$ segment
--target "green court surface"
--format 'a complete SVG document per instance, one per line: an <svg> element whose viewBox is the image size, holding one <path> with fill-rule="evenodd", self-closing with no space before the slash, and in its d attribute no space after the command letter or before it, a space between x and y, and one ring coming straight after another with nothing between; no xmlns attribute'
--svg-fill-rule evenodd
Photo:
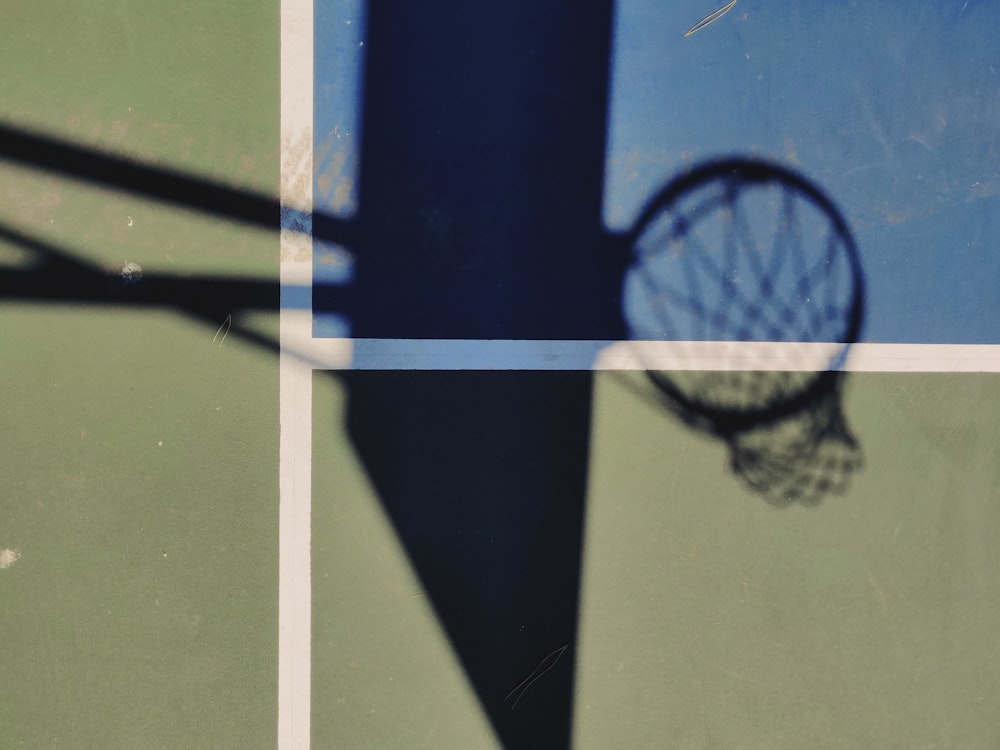
<svg viewBox="0 0 1000 750"><path fill-rule="evenodd" d="M827 497L816 507L768 505L728 470L728 453L716 440L697 435L635 394L641 376L605 373L596 376L575 703L574 747L784 747L990 747L998 737L992 709L997 699L997 546L1000 469L994 459L998 428L987 408L1000 400L1000 383L994 375L854 375L848 383L844 411L864 456L844 495ZM314 573L314 746L429 747L493 747L487 723L468 696L425 596L354 457L343 449L343 390L335 378L315 376L315 452L333 459L315 464L313 493ZM558 381L559 373L521 375Z"/></svg>
<svg viewBox="0 0 1000 750"><path fill-rule="evenodd" d="M0 400L0 443L7 468L0 483L0 549L10 550L0 577L0 746L7 748L262 748L275 746L277 629L277 357L217 332L226 315L211 323L162 306L97 306L40 300L4 302L0 314L0 345L4 388ZM278 178L278 8L276 4L96 2L81 6L44 2L5 7L0 32L0 114L6 125L118 154L141 163L180 170L276 195ZM277 235L5 162L0 165L0 224L114 274L128 263L139 264L148 278L156 274L277 279ZM0 249L4 269L29 267L46 256L5 236ZM250 322L277 340L276 314L260 314Z"/></svg>
<svg viewBox="0 0 1000 750"><path fill-rule="evenodd" d="M0 444L6 467L0 479L0 748L59 749L475 748L500 746L491 705L529 721L545 711L546 673L572 686L571 740L574 748L995 748L1000 746L1000 545L1000 374L853 372L844 377L843 415L856 444L851 472L813 502L776 502L749 487L724 442L688 426L650 399L649 381L639 372L337 372L314 366L296 383L312 396L305 411L311 493L300 549L308 550L307 605L279 627L279 558L296 552L281 546L280 435L295 431L279 403L279 233L0 158L0 273L31 271L60 254L104 275L110 291L102 304L72 298L73 269L52 264L53 295L0 300ZM501 409L485 401L492 392L589 394L579 601L575 634L510 669L529 683L514 703L517 680L474 687L470 651L457 648L395 525L357 442L349 398L391 377L402 386L461 391L474 412L426 420L420 433L385 440L489 441L550 419L545 413ZM95 1L77 5L45 1L5 8L0 33L0 119L3 125L278 199L280 178L279 3ZM146 280L273 283L272 302L247 309L223 305L141 304L120 271L140 265ZM306 662L293 661L294 687L279 681L279 643L293 629L307 635ZM428 492L468 479L465 465L432 477Z"/></svg>

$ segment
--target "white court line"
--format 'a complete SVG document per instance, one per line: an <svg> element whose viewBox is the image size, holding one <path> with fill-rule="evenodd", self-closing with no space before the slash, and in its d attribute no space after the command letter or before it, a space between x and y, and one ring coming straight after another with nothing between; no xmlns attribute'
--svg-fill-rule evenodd
<svg viewBox="0 0 1000 750"><path fill-rule="evenodd" d="M313 30L312 0L280 0L280 74L281 160L280 197L282 208L280 280L282 301L279 326L279 496L278 691L277 743L279 750L308 750L310 743L311 663L311 556L312 367L286 348L286 344L297 345L311 330L310 314L285 308L286 293L298 284L311 284L311 214L312 210Z"/></svg>
<svg viewBox="0 0 1000 750"><path fill-rule="evenodd" d="M298 310L286 314L301 317L300 323L282 344L304 363L319 370L483 370L624 371L629 370L810 371L827 370L842 345L825 343L647 341L460 340L312 338L310 312ZM1000 345L861 344L850 346L845 359L836 368L848 372L898 372L949 373L1000 372Z"/></svg>

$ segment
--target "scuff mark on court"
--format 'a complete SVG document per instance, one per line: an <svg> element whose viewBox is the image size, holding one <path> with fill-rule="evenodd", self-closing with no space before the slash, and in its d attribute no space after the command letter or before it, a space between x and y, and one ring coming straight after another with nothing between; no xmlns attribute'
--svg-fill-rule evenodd
<svg viewBox="0 0 1000 750"><path fill-rule="evenodd" d="M874 590L883 612L884 613L888 613L888 601L885 593L874 577L874 576L869 568L867 572L868 579Z"/></svg>
<svg viewBox="0 0 1000 750"><path fill-rule="evenodd" d="M20 553L14 549L4 549L0 550L0 569L7 569L20 559Z"/></svg>

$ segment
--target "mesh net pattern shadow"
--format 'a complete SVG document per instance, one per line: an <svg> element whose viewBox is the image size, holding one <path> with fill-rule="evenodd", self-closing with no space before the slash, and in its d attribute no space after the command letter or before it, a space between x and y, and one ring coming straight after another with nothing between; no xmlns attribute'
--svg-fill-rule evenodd
<svg viewBox="0 0 1000 750"><path fill-rule="evenodd" d="M856 341L861 327L864 293L860 258L848 226L836 207L817 187L795 172L767 162L737 159L710 163L692 170L666 186L646 207L629 239L632 259L624 281L624 316L633 342L662 341L676 359L696 361L708 341L726 353L713 369L663 370L637 346L650 378L673 410L688 424L724 439L732 451L732 467L751 488L777 503L808 502L828 492L844 491L848 476L861 465L860 447L848 428L841 409L842 368L851 344ZM756 367L735 342L761 344L768 353Z"/></svg>

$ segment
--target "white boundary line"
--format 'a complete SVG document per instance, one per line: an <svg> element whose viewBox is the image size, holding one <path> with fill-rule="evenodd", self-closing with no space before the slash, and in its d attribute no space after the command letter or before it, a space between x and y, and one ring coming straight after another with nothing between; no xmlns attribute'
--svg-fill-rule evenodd
<svg viewBox="0 0 1000 750"><path fill-rule="evenodd" d="M814 371L828 369L842 345L823 343L792 343L696 341L659 342L647 341L461 340L312 338L308 311L294 311L303 318L293 330L282 329L283 351L294 352L301 362L319 370L596 370L625 371L629 370ZM892 372L951 373L1000 372L1000 345L944 345L863 343L852 345L838 369L848 372Z"/></svg>
<svg viewBox="0 0 1000 750"><path fill-rule="evenodd" d="M313 116L313 29L312 0L280 0L280 80L281 158L280 197L282 208L280 279L282 300L279 327L279 496L278 689L277 743L279 750L308 750L310 744L311 676L311 555L312 366L285 347L311 335L311 311L285 309L286 294L297 285L311 285L311 244Z"/></svg>

